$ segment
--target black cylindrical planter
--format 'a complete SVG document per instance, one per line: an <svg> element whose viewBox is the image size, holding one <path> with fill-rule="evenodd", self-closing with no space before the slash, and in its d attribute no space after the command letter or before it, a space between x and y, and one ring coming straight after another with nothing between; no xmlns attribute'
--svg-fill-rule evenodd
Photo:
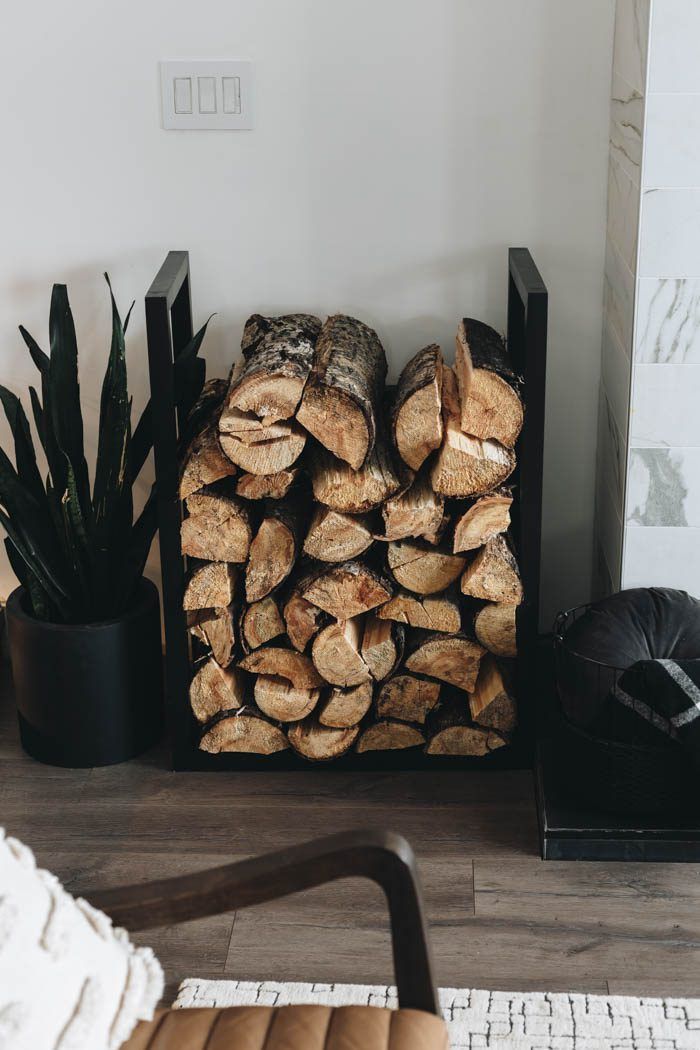
<svg viewBox="0 0 700 1050"><path fill-rule="evenodd" d="M158 591L152 582L143 579L131 608L116 620L84 625L66 625L43 622L29 614L25 589L17 588L9 597L6 609L8 636L22 745L28 754L44 763L74 768L109 765L130 759L152 746L162 733L163 690L160 623Z"/></svg>

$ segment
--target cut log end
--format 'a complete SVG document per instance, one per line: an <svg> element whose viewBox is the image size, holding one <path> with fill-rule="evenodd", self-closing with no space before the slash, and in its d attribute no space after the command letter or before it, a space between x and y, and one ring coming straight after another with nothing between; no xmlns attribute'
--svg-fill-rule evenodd
<svg viewBox="0 0 700 1050"><path fill-rule="evenodd" d="M276 720L283 722L295 722L306 718L315 709L321 694L319 689L297 689L285 678L259 674L256 679L254 687L255 702L263 713Z"/></svg>
<svg viewBox="0 0 700 1050"><path fill-rule="evenodd" d="M393 427L394 439L400 455L406 464L414 470L418 470L429 454L441 444L443 431L441 394L443 361L439 346L431 345L418 352L408 363L402 372L399 380L393 412Z"/></svg>
<svg viewBox="0 0 700 1050"><path fill-rule="evenodd" d="M373 536L365 517L350 515L321 506L316 506L304 543L304 553L318 560L335 563L355 558L364 552L373 543Z"/></svg>
<svg viewBox="0 0 700 1050"><path fill-rule="evenodd" d="M460 576L466 566L466 559L459 555L452 554L447 551L434 548L422 541L405 540L389 543L387 550L387 564L398 584L407 590L418 594L429 595L444 591Z"/></svg>
<svg viewBox="0 0 700 1050"><path fill-rule="evenodd" d="M183 597L183 609L187 611L226 607L232 603L239 568L234 565L222 562L195 563L190 573Z"/></svg>
<svg viewBox="0 0 700 1050"><path fill-rule="evenodd" d="M205 612L200 611L196 624L191 628L192 632L204 645L208 646L215 660L222 668L229 667L235 658L237 639L233 606L221 609L212 609Z"/></svg>
<svg viewBox="0 0 700 1050"><path fill-rule="evenodd" d="M495 440L510 449L514 446L523 426L523 407L519 392L519 383L511 368L503 341L497 332L483 323L465 318L459 325L456 341L455 370L458 385L461 409L460 424L463 431L478 438Z"/></svg>
<svg viewBox="0 0 700 1050"><path fill-rule="evenodd" d="M509 691L500 668L492 656L488 655L482 660L474 692L468 697L472 720L480 725L505 734L512 732L517 727L517 708L515 700Z"/></svg>
<svg viewBox="0 0 700 1050"><path fill-rule="evenodd" d="M365 729L357 742L356 749L358 753L381 750L391 750L406 749L421 746L425 743L425 738L418 728L404 723L387 720L379 721Z"/></svg>
<svg viewBox="0 0 700 1050"><path fill-rule="evenodd" d="M461 578L461 589L463 594L476 598L494 602L503 602L517 605L523 600L523 589L516 560L506 540L500 535L488 541L467 566Z"/></svg>
<svg viewBox="0 0 700 1050"><path fill-rule="evenodd" d="M280 635L285 633L285 625L276 602L270 595L261 600L253 603L246 608L242 618L241 626L242 630L242 639L246 648L250 650L256 649Z"/></svg>
<svg viewBox="0 0 700 1050"><path fill-rule="evenodd" d="M409 671L446 682L462 690L472 692L475 686L481 659L485 649L479 644L464 636L437 635L429 638L420 644L405 660L405 667Z"/></svg>
<svg viewBox="0 0 700 1050"><path fill-rule="evenodd" d="M327 614L321 609L297 593L293 593L285 603L283 609L283 613L288 637L294 648L301 652L305 650L311 640L317 633L327 618Z"/></svg>
<svg viewBox="0 0 700 1050"><path fill-rule="evenodd" d="M239 667L251 673L278 676L286 679L295 687L299 689L313 689L322 686L324 682L309 658L295 650L286 649L279 647L267 646L256 650L245 657L239 663Z"/></svg>
<svg viewBox="0 0 700 1050"><path fill-rule="evenodd" d="M208 488L187 497L186 503L188 514L181 524L181 548L184 555L202 560L239 563L244 562L248 555L252 534L249 513L244 502L216 488Z"/></svg>
<svg viewBox="0 0 700 1050"><path fill-rule="evenodd" d="M379 618L370 614L366 619L362 639L361 656L375 681L381 681L390 675L403 655L404 631L402 627L393 621Z"/></svg>
<svg viewBox="0 0 700 1050"><path fill-rule="evenodd" d="M517 656L516 622L517 606L513 604L500 604L489 603L477 612L474 618L474 630L477 638L484 648L497 656L504 658L513 658Z"/></svg>
<svg viewBox="0 0 700 1050"><path fill-rule="evenodd" d="M417 628L451 634L460 632L461 616L458 601L450 593L431 596L420 596L401 591L376 611L380 619L390 619Z"/></svg>
<svg viewBox="0 0 700 1050"><path fill-rule="evenodd" d="M398 674L383 683L377 701L377 715L381 718L389 718L407 722L423 724L428 714L438 703L441 687L439 682L422 679L410 674Z"/></svg>
<svg viewBox="0 0 700 1050"><path fill-rule="evenodd" d="M391 585L376 571L360 562L352 561L328 569L314 578L304 586L301 593L304 598L338 620L350 619L382 604L391 597Z"/></svg>
<svg viewBox="0 0 700 1050"><path fill-rule="evenodd" d="M455 526L453 541L453 549L455 553L477 549L499 534L506 532L511 523L510 512L513 496L504 494L493 494L480 498L460 517Z"/></svg>
<svg viewBox="0 0 700 1050"><path fill-rule="evenodd" d="M276 518L265 518L251 544L245 579L246 598L248 602L256 602L263 598L276 588L289 575L296 557L296 540L286 523Z"/></svg>
<svg viewBox="0 0 700 1050"><path fill-rule="evenodd" d="M241 713L220 720L204 733L199 746L201 750L214 754L225 752L231 752L270 755L287 749L289 744L285 733L277 726L260 717L250 714Z"/></svg>
<svg viewBox="0 0 700 1050"><path fill-rule="evenodd" d="M237 495L249 500L282 499L287 495L298 473L298 467L288 469L269 475L242 474L237 480L236 489Z"/></svg>
<svg viewBox="0 0 700 1050"><path fill-rule="evenodd" d="M370 670L359 651L362 625L360 617L330 624L319 632L314 639L311 652L314 665L320 676L331 684L344 687L357 685L371 678Z"/></svg>
<svg viewBox="0 0 700 1050"><path fill-rule="evenodd" d="M196 672L191 682L189 692L191 710L198 722L205 723L221 712L241 708L245 702L242 676L234 669L220 667L214 659L210 658L203 663Z"/></svg>
<svg viewBox="0 0 700 1050"><path fill-rule="evenodd" d="M291 727L288 734L288 740L294 750L301 756L310 761L328 761L338 758L351 749L360 731L359 726L337 729L323 726L316 718L312 717L296 724Z"/></svg>
<svg viewBox="0 0 700 1050"><path fill-rule="evenodd" d="M371 681L366 681L355 686L347 688L334 688L319 708L319 724L332 728L350 728L361 722L371 706L373 693L373 687Z"/></svg>

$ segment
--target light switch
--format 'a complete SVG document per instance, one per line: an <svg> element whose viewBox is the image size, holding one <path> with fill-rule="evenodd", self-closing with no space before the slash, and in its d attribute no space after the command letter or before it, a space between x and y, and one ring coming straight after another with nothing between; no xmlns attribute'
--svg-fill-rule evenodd
<svg viewBox="0 0 700 1050"><path fill-rule="evenodd" d="M225 61L193 61L160 62L162 113L162 127L167 130L245 130L254 128L253 99L253 71L251 62Z"/></svg>

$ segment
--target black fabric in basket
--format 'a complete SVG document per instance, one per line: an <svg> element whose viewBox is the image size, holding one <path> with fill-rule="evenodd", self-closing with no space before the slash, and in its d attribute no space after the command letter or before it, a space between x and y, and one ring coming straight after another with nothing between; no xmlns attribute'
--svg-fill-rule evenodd
<svg viewBox="0 0 700 1050"><path fill-rule="evenodd" d="M700 764L700 659L679 661L668 659L659 659L638 662L621 676L613 692L614 699L628 708L670 739L679 742L696 763Z"/></svg>

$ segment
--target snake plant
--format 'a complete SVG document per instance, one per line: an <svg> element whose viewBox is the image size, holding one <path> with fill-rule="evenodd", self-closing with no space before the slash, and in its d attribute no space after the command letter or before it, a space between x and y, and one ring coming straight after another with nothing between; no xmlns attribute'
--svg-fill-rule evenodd
<svg viewBox="0 0 700 1050"><path fill-rule="evenodd" d="M44 479L39 465L29 420L17 395L0 385L0 399L14 439L14 463L0 447L0 522L7 534L5 544L12 569L26 589L34 617L55 623L92 623L119 617L133 601L157 526L155 484L141 512L134 517L133 486L151 450L153 440L150 401L132 432L124 338L131 310L122 323L107 274L112 314L111 345L101 393L97 451L92 488L85 455L78 372L78 346L66 285L53 285L49 323L50 353L46 354L23 326L19 329L40 376L40 393L33 387L28 388L34 424L48 472ZM197 355L206 331L206 323L175 359L175 400L185 414L199 395L204 377L204 363Z"/></svg>

